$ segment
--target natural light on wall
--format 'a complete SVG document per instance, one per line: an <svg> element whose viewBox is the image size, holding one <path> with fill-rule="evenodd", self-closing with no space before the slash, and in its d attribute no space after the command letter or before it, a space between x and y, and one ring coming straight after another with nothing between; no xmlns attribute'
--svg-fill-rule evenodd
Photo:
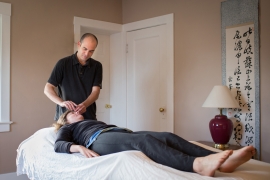
<svg viewBox="0 0 270 180"><path fill-rule="evenodd" d="M3 132L10 131L10 124L12 123L10 120L10 24L11 8L11 4L5 3L0 2L0 104L0 132Z"/></svg>

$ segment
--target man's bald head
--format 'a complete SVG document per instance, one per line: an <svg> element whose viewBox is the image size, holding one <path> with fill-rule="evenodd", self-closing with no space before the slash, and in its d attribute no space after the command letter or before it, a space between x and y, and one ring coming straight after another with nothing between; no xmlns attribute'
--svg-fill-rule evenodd
<svg viewBox="0 0 270 180"><path fill-rule="evenodd" d="M83 34L80 40L81 44L85 38L90 38L96 41L96 45L98 45L98 41L97 37L93 34L89 33L84 33L86 34Z"/></svg>

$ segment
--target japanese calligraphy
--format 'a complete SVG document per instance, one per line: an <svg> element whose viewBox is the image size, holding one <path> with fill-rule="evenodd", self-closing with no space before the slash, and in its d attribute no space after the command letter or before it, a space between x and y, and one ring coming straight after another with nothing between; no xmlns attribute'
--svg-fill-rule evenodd
<svg viewBox="0 0 270 180"><path fill-rule="evenodd" d="M234 125L233 134L230 142L234 144L238 144L243 146L248 145L254 145L255 135L255 125L254 118L255 110L254 106L255 103L254 80L254 26L255 25L251 24L226 29L226 84L231 91L232 95L239 104L240 108L234 108L233 113L232 120Z"/></svg>

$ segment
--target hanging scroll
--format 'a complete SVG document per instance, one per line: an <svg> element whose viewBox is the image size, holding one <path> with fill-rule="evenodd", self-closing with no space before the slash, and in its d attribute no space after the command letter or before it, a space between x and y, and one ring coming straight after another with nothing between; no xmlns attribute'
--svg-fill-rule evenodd
<svg viewBox="0 0 270 180"><path fill-rule="evenodd" d="M260 81L259 46L259 14L258 10L259 0L226 0L221 3L221 20L222 42L222 84L226 85L230 88L232 93L240 105L240 109L230 109L227 111L227 115L234 123L233 133L229 144L236 144L244 146L249 145L253 145L256 149L255 159L260 159L260 135Z"/></svg>
<svg viewBox="0 0 270 180"><path fill-rule="evenodd" d="M254 24L249 24L230 28L226 28L226 84L230 89L233 96L238 103L241 108L229 109L227 112L227 114L233 122L234 126L233 133L230 142L232 144L237 144L243 146L251 145L255 146L255 104L255 89L254 66Z"/></svg>

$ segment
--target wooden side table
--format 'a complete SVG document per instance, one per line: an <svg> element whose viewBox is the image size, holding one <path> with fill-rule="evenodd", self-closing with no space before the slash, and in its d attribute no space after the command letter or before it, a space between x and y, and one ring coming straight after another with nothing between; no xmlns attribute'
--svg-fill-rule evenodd
<svg viewBox="0 0 270 180"><path fill-rule="evenodd" d="M237 150L242 148L242 146L234 145L229 145L229 147L225 149L220 149L223 150ZM204 141L196 141L198 142L205 145L212 147L214 147L214 142Z"/></svg>
<svg viewBox="0 0 270 180"><path fill-rule="evenodd" d="M242 148L244 146L234 145L229 145L229 147L225 149L219 149L222 150L237 150ZM214 148L214 144L215 146L214 142L204 141L196 141L200 143ZM252 155L252 159L255 159L256 155L256 153L253 157Z"/></svg>

